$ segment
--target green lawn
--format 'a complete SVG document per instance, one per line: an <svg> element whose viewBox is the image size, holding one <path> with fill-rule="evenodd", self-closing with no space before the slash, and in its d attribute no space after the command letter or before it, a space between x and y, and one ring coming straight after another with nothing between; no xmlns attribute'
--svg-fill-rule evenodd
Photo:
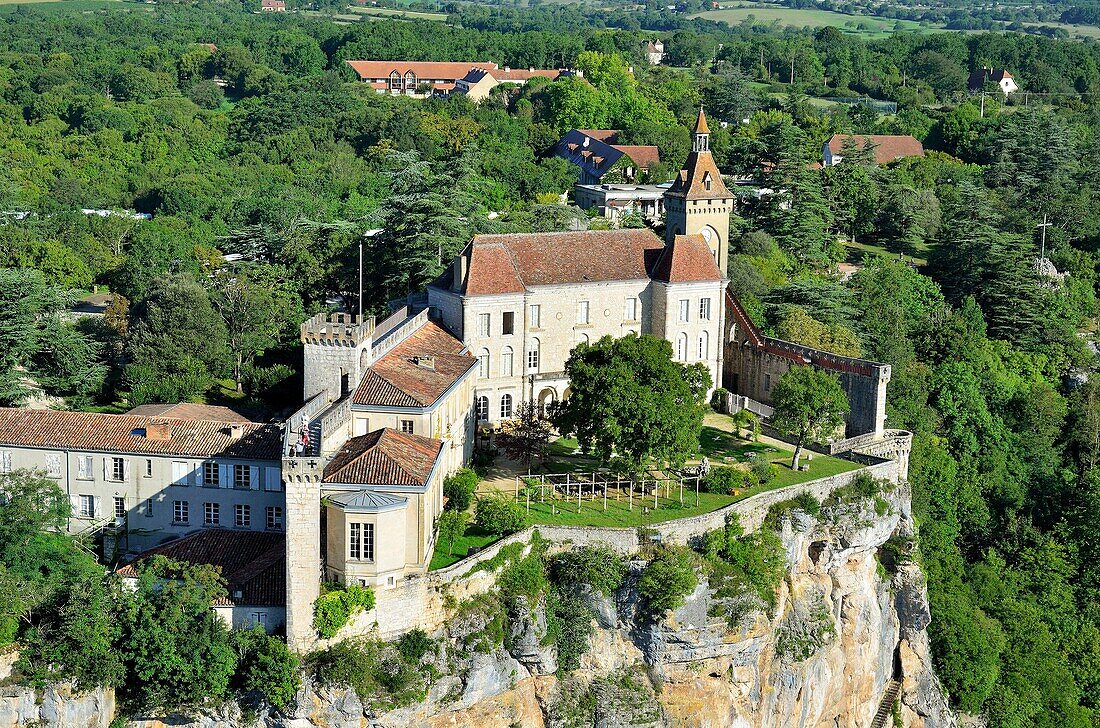
<svg viewBox="0 0 1100 728"><path fill-rule="evenodd" d="M696 14L690 17L739 24L752 15L757 23L769 24L773 22L796 27L816 27L834 26L846 32L870 36L886 36L899 30L925 32L941 29L934 26L924 26L914 21L859 15L853 15L813 8L794 9L781 6L756 4L730 4L721 8Z"/></svg>
<svg viewBox="0 0 1100 728"><path fill-rule="evenodd" d="M499 540L501 536L494 534L486 534L471 526L464 535L455 541L452 552L448 554L448 545L441 542L437 543L428 570L435 570L447 567L467 557L471 548L483 548Z"/></svg>
<svg viewBox="0 0 1100 728"><path fill-rule="evenodd" d="M884 255L897 259L898 253L890 251L883 246L857 242L846 241L842 244L847 252L847 263L861 264L866 253ZM927 243L917 248L918 255L914 256L907 255L906 259L921 267L927 265L927 256L931 248Z"/></svg>
<svg viewBox="0 0 1100 728"><path fill-rule="evenodd" d="M449 18L447 14L387 8L350 6L347 13L359 16L392 17L443 21Z"/></svg>

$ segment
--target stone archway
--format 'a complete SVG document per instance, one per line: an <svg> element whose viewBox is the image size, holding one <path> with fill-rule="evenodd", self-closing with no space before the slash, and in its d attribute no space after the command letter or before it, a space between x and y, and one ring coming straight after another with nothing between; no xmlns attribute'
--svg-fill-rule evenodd
<svg viewBox="0 0 1100 728"><path fill-rule="evenodd" d="M549 407L558 399L556 391L553 388L547 387L540 391L537 400L540 412L545 417L548 413Z"/></svg>

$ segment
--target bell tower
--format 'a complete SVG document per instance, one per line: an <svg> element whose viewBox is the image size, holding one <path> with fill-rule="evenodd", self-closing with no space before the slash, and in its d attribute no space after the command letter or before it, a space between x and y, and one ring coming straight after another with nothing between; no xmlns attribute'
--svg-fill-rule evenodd
<svg viewBox="0 0 1100 728"><path fill-rule="evenodd" d="M734 198L724 182L710 152L709 143L710 130L702 107L700 108L693 134L692 149L685 164L664 197L666 214L666 243L673 241L676 235L702 235L712 252L723 276L727 275L729 232L729 218L733 208Z"/></svg>

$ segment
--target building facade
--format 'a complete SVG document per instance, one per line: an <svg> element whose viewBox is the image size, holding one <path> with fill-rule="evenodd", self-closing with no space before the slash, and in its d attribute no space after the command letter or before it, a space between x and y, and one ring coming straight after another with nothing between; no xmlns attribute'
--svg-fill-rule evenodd
<svg viewBox="0 0 1100 728"><path fill-rule="evenodd" d="M220 419L207 407L205 413L190 417L94 413L0 408L0 473L21 469L40 471L67 492L73 510L67 527L70 533L109 531L111 551L123 550L138 551L202 528L226 528L247 531L283 531L285 524L285 507L280 468L280 435L278 425Z"/></svg>
<svg viewBox="0 0 1100 728"><path fill-rule="evenodd" d="M595 184L587 185L578 183L574 188L574 201L581 210L596 209L600 215L616 224L627 214L639 215L651 224L658 224L664 216L664 197L671 183L654 185L608 184Z"/></svg>

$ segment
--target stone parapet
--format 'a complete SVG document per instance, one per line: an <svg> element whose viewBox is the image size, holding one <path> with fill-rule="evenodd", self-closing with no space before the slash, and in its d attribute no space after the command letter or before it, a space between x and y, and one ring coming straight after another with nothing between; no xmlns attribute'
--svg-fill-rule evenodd
<svg viewBox="0 0 1100 728"><path fill-rule="evenodd" d="M367 317L361 320L357 315L341 313L321 313L312 317L301 325L300 333L302 342L306 344L357 347L373 334L375 324L375 317Z"/></svg>

